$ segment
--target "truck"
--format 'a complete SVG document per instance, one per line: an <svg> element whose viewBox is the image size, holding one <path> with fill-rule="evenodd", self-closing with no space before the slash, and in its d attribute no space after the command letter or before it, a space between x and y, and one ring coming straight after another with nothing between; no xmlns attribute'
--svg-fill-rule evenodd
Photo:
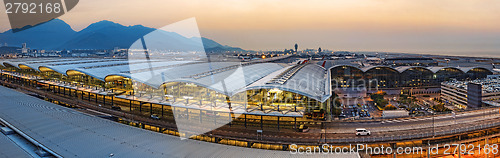
<svg viewBox="0 0 500 158"><path fill-rule="evenodd" d="M409 116L409 112L406 110L384 110L382 114L382 118L386 119L387 118L396 118L407 117Z"/></svg>

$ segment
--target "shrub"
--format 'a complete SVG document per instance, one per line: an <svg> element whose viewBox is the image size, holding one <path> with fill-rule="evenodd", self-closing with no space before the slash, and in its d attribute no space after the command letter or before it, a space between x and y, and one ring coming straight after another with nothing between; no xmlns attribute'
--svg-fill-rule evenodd
<svg viewBox="0 0 500 158"><path fill-rule="evenodd" d="M371 99L374 101L379 109L385 109L385 107L388 103L388 101L383 97L387 94L385 92L381 91L378 92L371 95Z"/></svg>
<svg viewBox="0 0 500 158"><path fill-rule="evenodd" d="M396 110L397 109L394 105L390 104L386 106L385 106L384 110Z"/></svg>
<svg viewBox="0 0 500 158"><path fill-rule="evenodd" d="M444 104L438 104L433 106L432 105L432 109L437 112L441 112L452 111L452 110L444 106Z"/></svg>

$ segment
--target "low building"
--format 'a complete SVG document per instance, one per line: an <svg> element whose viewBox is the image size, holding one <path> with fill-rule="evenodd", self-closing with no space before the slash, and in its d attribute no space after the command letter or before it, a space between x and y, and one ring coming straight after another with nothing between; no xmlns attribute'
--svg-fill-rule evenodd
<svg viewBox="0 0 500 158"><path fill-rule="evenodd" d="M384 64L388 65L397 66L438 66L438 62L435 60L431 58L389 58L384 60Z"/></svg>
<svg viewBox="0 0 500 158"><path fill-rule="evenodd" d="M381 64L382 63L382 59L375 57L369 57L365 59L366 63L371 64Z"/></svg>
<svg viewBox="0 0 500 158"><path fill-rule="evenodd" d="M454 105L460 108L473 107L479 107L483 105L483 102L487 101L494 102L498 102L500 98L500 80L497 78L485 78L487 79L474 80L469 82L461 81L456 81L443 82L441 85L441 98L446 104L450 105Z"/></svg>
<svg viewBox="0 0 500 158"><path fill-rule="evenodd" d="M405 110L384 110L382 114L382 117L385 119L391 118L395 118L408 117L409 116L409 112Z"/></svg>

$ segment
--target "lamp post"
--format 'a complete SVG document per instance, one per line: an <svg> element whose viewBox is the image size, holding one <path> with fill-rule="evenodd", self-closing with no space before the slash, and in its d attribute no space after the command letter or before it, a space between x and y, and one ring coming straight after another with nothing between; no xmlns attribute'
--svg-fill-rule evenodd
<svg viewBox="0 0 500 158"><path fill-rule="evenodd" d="M432 120L433 134L433 139L435 136L435 116L434 118L435 114L433 110L431 113L432 113Z"/></svg>
<svg viewBox="0 0 500 158"><path fill-rule="evenodd" d="M454 120L454 124L456 124L456 114L453 110L452 115Z"/></svg>

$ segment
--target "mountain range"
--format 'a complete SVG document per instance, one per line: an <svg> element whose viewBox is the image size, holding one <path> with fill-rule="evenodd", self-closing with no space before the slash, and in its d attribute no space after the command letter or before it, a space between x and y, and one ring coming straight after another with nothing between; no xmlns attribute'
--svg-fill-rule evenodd
<svg viewBox="0 0 500 158"><path fill-rule="evenodd" d="M11 46L19 46L23 43L27 43L28 47L32 49L59 50L68 49L114 49L115 47L124 48L129 48L135 42L139 40L143 37L151 36L150 32L155 32L155 37L161 35L161 39L150 43L159 45L163 48L172 48L172 50L180 50L180 48L187 48L196 45L200 46L199 42L202 42L206 52L239 51L244 51L243 49L220 44L210 39L202 37L196 37L188 38L180 35L174 32L169 32L139 25L130 26L126 26L106 20L94 23L80 31L75 31L64 21L59 19L55 19L43 24L15 33L11 29L0 34L0 45L5 43Z"/></svg>

